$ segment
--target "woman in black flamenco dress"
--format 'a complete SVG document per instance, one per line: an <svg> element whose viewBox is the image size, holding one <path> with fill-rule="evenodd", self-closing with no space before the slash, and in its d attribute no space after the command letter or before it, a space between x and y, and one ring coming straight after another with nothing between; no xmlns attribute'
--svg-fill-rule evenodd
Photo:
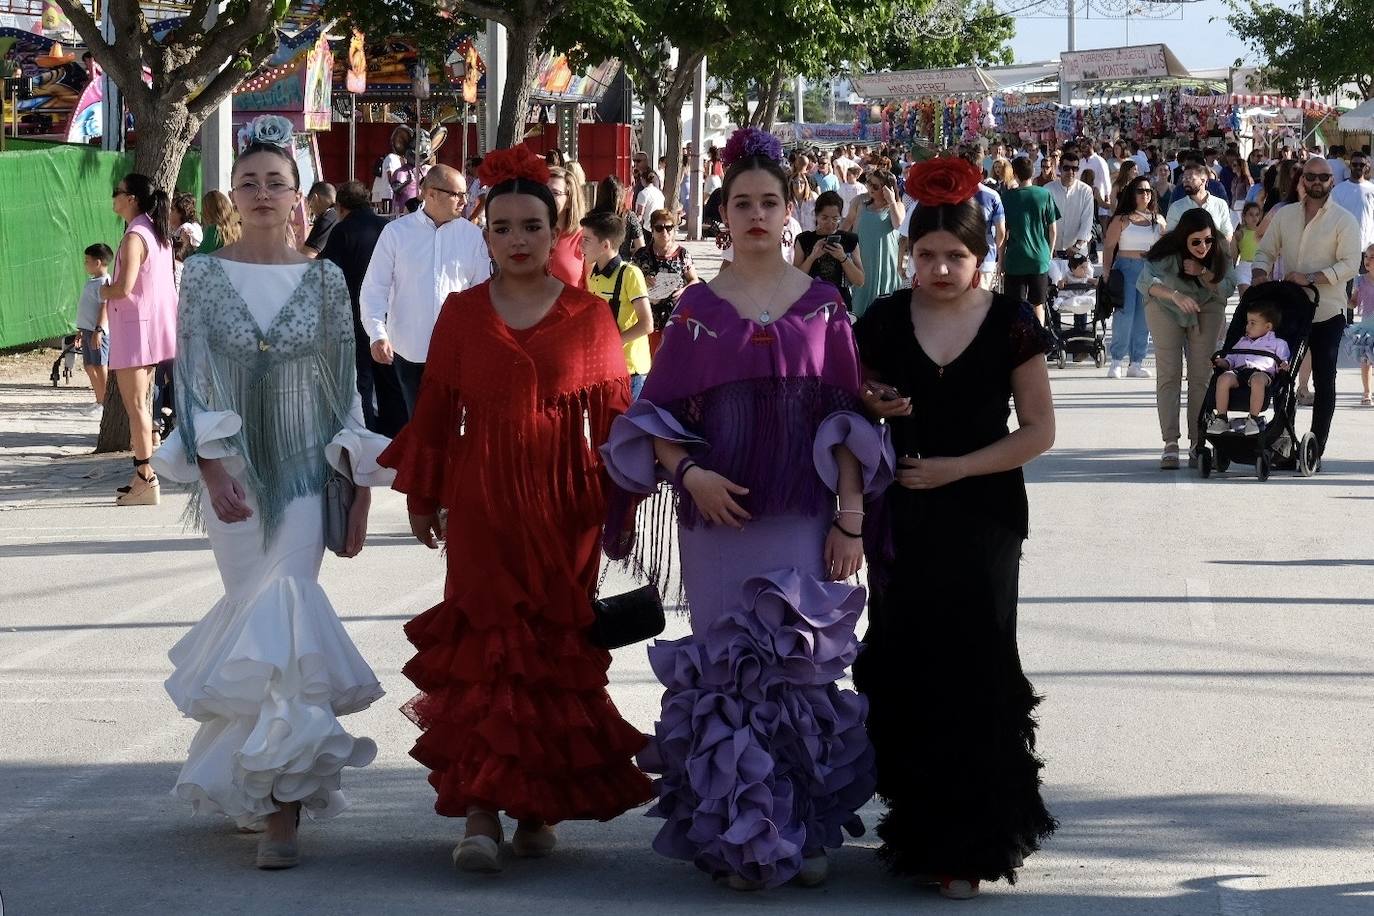
<svg viewBox="0 0 1374 916"><path fill-rule="evenodd" d="M868 730L877 755L878 793L889 806L880 826L881 854L893 872L939 883L946 897L976 895L980 881L1015 880L1015 870L1057 826L1041 799L1033 711L1040 700L1021 669L1016 638L1018 568L1029 520L1022 465L1051 446L1054 434L1053 408L1044 357L1050 338L1027 304L978 289L976 272L986 250L986 223L976 201L920 207L912 223L912 252L917 261L917 286L877 300L855 328L870 390L865 396L874 412L887 417L899 463L898 479L866 526L870 558L870 626L854 669L855 685L869 700ZM1018 431L1008 433L1011 400L1017 405Z"/></svg>

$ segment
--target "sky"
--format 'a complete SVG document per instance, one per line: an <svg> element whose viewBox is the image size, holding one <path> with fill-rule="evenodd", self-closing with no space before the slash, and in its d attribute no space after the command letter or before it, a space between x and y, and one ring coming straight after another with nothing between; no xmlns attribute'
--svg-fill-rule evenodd
<svg viewBox="0 0 1374 916"><path fill-rule="evenodd" d="M1222 0L1202 0L1182 5L1182 19L1151 19L1132 17L1129 23L1129 43L1126 39L1127 22L1123 19L1077 18L1076 23L1076 48L1080 50L1157 43L1165 43L1187 68L1228 68L1237 57L1247 57L1246 48L1223 20L1228 8ZM1057 19L1017 17L1017 33L1011 44L1018 63L1051 59L1067 46L1067 24L1065 16ZM1207 21L1215 16L1220 21L1213 23Z"/></svg>

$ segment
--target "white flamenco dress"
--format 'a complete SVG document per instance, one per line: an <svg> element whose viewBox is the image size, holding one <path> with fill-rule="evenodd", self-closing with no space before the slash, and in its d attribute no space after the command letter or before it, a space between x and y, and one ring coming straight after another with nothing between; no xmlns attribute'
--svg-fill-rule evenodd
<svg viewBox="0 0 1374 916"><path fill-rule="evenodd" d="M233 524L218 520L203 489L199 494L202 516L226 594L168 653L175 669L164 685L181 713L201 723L173 791L198 813L223 813L244 827L278 810L277 802L299 802L313 818L330 818L348 807L340 788L342 768L367 766L376 756L375 742L348 734L337 718L366 708L384 694L377 678L350 639L318 581L324 550L321 495L298 496L285 504L270 539L265 539L258 495L248 484L245 463L232 444L244 421L233 411L198 411L193 423L181 425L156 453L152 463L158 475L183 484L200 480L181 435L186 426L193 428L197 457L218 459L244 485L253 517ZM296 298L310 265L259 265L220 261L220 282L227 278L259 328L270 328L285 304ZM389 485L394 473L377 465L376 458L390 441L366 430L356 393L347 422L324 450L325 458L339 471L346 452L355 484L368 487ZM310 399L311 386L277 394ZM178 362L178 372L196 372L197 366Z"/></svg>

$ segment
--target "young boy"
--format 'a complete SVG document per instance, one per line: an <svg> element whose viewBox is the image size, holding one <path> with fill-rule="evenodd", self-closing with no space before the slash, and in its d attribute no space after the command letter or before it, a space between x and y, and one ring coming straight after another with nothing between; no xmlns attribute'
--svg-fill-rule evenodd
<svg viewBox="0 0 1374 916"><path fill-rule="evenodd" d="M610 212L596 211L583 218L579 223L583 230L581 245L584 260L592 265L587 288L608 302L620 330L631 386L632 399L638 397L650 368L651 354L648 336L653 326L647 288L642 272L638 267L623 262L617 254L626 230L624 218Z"/></svg>
<svg viewBox="0 0 1374 916"><path fill-rule="evenodd" d="M109 344L107 328L107 303L101 300L99 294L100 287L109 283L108 266L114 257L111 248L102 242L86 247L84 254L85 270L90 278L83 288L77 310L77 327L80 335L83 365L93 391L95 404L86 410L87 416L98 417L102 414L106 391Z"/></svg>
<svg viewBox="0 0 1374 916"><path fill-rule="evenodd" d="M1262 355L1255 353L1237 353L1230 356L1218 356L1213 363L1217 368L1227 370L1217 378L1215 415L1207 429L1208 434L1221 434L1229 431L1242 432L1246 435L1258 435L1263 422L1260 416L1263 409L1265 391L1278 371L1289 369L1288 360L1291 354L1287 343L1274 334L1274 328L1282 318L1276 307L1265 303L1258 303L1248 308L1245 336L1239 340L1234 349L1263 352L1273 355ZM1231 390L1247 386L1250 392L1249 414L1239 429L1231 430L1227 417Z"/></svg>

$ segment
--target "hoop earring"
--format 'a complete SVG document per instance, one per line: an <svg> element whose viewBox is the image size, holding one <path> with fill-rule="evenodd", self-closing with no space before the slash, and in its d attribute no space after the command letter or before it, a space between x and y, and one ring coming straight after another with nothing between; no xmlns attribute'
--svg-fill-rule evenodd
<svg viewBox="0 0 1374 916"><path fill-rule="evenodd" d="M792 246L794 241L792 232L789 228L785 228L782 233L781 240L783 246Z"/></svg>
<svg viewBox="0 0 1374 916"><path fill-rule="evenodd" d="M499 267L494 258L489 258L490 274L493 277L499 274Z"/></svg>
<svg viewBox="0 0 1374 916"><path fill-rule="evenodd" d="M715 241L716 247L722 251L732 246L732 238L729 229L725 228L716 234Z"/></svg>

